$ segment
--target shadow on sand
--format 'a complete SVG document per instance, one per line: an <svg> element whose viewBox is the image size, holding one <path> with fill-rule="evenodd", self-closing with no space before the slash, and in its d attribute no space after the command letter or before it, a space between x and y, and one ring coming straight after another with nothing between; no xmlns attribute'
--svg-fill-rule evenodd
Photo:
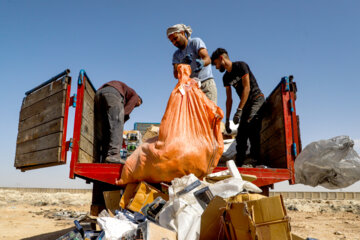
<svg viewBox="0 0 360 240"><path fill-rule="evenodd" d="M70 228L65 229L49 233L46 233L39 235L27 238L23 238L20 240L54 240L58 238L75 229L74 227L70 227Z"/></svg>

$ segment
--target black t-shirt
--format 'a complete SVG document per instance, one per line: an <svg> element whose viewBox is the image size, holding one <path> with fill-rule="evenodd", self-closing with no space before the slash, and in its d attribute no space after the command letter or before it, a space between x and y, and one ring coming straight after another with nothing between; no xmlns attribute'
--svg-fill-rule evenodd
<svg viewBox="0 0 360 240"><path fill-rule="evenodd" d="M248 100L247 102L251 102L254 98L255 97L262 93L258 86L256 79L251 71L249 67L246 63L241 61L237 61L232 63L232 71L230 72L226 72L223 77L223 83L225 87L228 86L233 86L236 90L236 91L240 98L243 90L242 79L241 79L244 75L249 74L250 84L250 91L249 95Z"/></svg>

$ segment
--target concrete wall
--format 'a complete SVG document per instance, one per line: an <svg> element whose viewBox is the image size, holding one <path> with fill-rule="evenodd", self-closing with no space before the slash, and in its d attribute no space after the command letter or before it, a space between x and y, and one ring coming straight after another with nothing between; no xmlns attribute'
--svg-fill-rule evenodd
<svg viewBox="0 0 360 240"><path fill-rule="evenodd" d="M24 188L6 187L0 187L0 190L12 190L24 192L30 192L49 193L66 192L73 193L85 193L92 192L92 189L69 189L51 188Z"/></svg>
<svg viewBox="0 0 360 240"><path fill-rule="evenodd" d="M270 192L270 196L278 195L281 194L286 200L286 198L291 199L306 199L313 200L311 199L331 200L360 200L360 192Z"/></svg>
<svg viewBox="0 0 360 240"><path fill-rule="evenodd" d="M360 192L270 192L270 196L273 196L281 194L285 199L306 199L313 200L311 199L332 200L360 200ZM85 193L92 192L92 189L70 189L48 188L16 188L4 187L0 187L1 190L13 190L25 192L54 193L58 192L81 193Z"/></svg>

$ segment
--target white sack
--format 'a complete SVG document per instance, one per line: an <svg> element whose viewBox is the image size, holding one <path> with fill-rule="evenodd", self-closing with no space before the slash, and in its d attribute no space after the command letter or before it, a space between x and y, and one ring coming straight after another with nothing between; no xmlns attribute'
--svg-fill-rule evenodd
<svg viewBox="0 0 360 240"><path fill-rule="evenodd" d="M123 216L121 212L114 218L112 217L103 217L97 218L97 223L100 225L101 229L105 231L105 239L108 240L121 240L121 239L124 234L137 228L137 224L133 223L124 216Z"/></svg>
<svg viewBox="0 0 360 240"><path fill-rule="evenodd" d="M236 140L234 139L228 139L224 140L224 150L222 155L219 161L223 162L224 161L231 160L235 160L236 156Z"/></svg>
<svg viewBox="0 0 360 240"><path fill-rule="evenodd" d="M198 180L193 174L191 174L180 178L176 178L171 182L172 184L169 188L169 200L165 206L162 209L158 216L159 224L164 227L171 229L177 232L177 240L195 240L199 239L200 230L201 216L203 212L203 209L196 199L193 193L198 190L208 185L202 182L200 186L197 187L189 192L179 196L176 195L176 193L182 190L187 186Z"/></svg>
<svg viewBox="0 0 360 240"><path fill-rule="evenodd" d="M209 186L209 188L214 196L216 195L221 197L224 198L228 198L236 195L240 193L244 190L245 190L257 193L261 193L263 191L262 190L252 183L238 178L231 177L217 182Z"/></svg>

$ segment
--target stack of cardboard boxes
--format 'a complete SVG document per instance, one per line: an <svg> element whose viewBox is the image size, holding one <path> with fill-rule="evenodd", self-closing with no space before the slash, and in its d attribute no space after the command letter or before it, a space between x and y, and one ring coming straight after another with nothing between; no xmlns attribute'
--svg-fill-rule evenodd
<svg viewBox="0 0 360 240"><path fill-rule="evenodd" d="M301 239L291 234L290 227L290 220L287 215L282 196L267 197L259 194L241 193L233 197L226 199L216 196L210 201L202 215L201 220L200 239L204 240L215 239L260 240L284 240ZM145 205L150 203L159 197L167 201L168 195L148 184L144 182L137 184L128 184L118 203L118 207L142 214L141 210ZM176 240L176 232L161 226L155 222L147 221L146 228L142 227L143 231L143 239L152 240L163 239Z"/></svg>

